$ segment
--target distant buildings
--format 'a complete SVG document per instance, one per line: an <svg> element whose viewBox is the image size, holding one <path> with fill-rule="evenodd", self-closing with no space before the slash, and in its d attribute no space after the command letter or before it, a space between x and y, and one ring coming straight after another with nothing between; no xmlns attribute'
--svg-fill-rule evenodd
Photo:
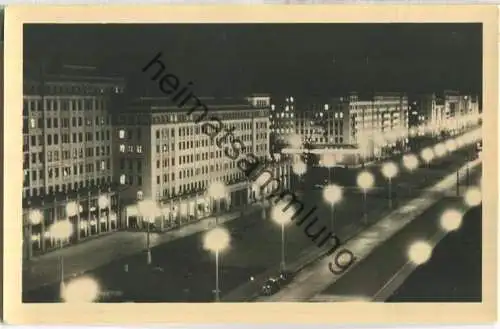
<svg viewBox="0 0 500 329"><path fill-rule="evenodd" d="M302 153L304 148L310 149L314 153L331 152L336 153L343 163L355 164L380 155L386 150L398 147L403 148L406 143L402 131L407 130L408 122L408 101L406 95L402 94L390 93L363 95L355 93L342 97L331 98L323 102L319 100L300 104L296 113L295 134L295 144L299 141L299 145L291 145L284 149L284 153ZM383 138L388 132L392 132L391 138Z"/></svg>
<svg viewBox="0 0 500 329"><path fill-rule="evenodd" d="M23 219L25 230L25 254L28 258L33 252L43 252L73 241L78 241L92 235L118 229L116 220L117 202L115 194L111 189L113 184L111 119L109 110L111 97L124 91L124 82L119 79L99 77L93 68L68 66L56 74L46 74L41 68L39 72L26 72L24 81L23 110ZM65 237L61 236L61 227L67 227Z"/></svg>

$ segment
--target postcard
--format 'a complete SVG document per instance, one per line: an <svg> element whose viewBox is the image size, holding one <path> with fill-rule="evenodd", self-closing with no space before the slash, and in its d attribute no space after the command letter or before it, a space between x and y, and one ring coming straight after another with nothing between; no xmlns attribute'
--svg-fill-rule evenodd
<svg viewBox="0 0 500 329"><path fill-rule="evenodd" d="M7 6L5 13L5 97L4 292L5 318L8 323L142 324L157 323L447 323L493 322L496 318L497 99L498 95L497 11L495 6L216 5L198 6Z"/></svg>

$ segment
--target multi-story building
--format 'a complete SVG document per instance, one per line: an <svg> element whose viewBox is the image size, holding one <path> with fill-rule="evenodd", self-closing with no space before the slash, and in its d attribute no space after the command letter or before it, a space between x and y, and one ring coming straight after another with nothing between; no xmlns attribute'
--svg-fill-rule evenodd
<svg viewBox="0 0 500 329"><path fill-rule="evenodd" d="M306 141L313 153L331 152L338 154L337 159L345 164L357 164L370 158L382 156L387 152L396 149L404 149L407 142L406 137L408 126L408 100L406 95L395 93L378 93L366 95L352 93L346 96L333 98L324 103L317 101L313 104L301 106L301 112L297 113L296 132L304 144ZM297 150L284 149L284 152L297 152Z"/></svg>
<svg viewBox="0 0 500 329"><path fill-rule="evenodd" d="M409 123L410 129L410 138L420 138L425 135L433 137L457 133L474 122L474 116L479 116L479 104L477 96L453 91L446 91L441 93L432 93L416 95L412 97Z"/></svg>
<svg viewBox="0 0 500 329"><path fill-rule="evenodd" d="M23 101L23 219L25 231L25 256L29 257L33 253L41 253L53 249L62 244L76 242L89 236L117 229L116 214L117 201L114 192L111 188L113 184L111 120L109 109L111 96L123 92L124 83L121 79L100 77L92 68L67 66L56 74L49 74L42 69L38 71L25 70Z"/></svg>
<svg viewBox="0 0 500 329"><path fill-rule="evenodd" d="M155 216L155 228L162 230L181 225L186 222L204 217L217 210L228 209L247 204L252 192L251 184L244 173L238 166L236 161L225 154L225 145L217 142L221 138L206 132L203 122L196 122L197 113L192 114L188 113L192 105L188 103L181 108L171 102L169 98L143 97L132 102L127 109L118 111L114 117L113 135L117 138L114 147L115 179L128 188L122 194L122 199L130 200L124 215L127 226L141 228L143 223L140 219L144 217L137 205L137 199L154 200L159 209ZM223 128L218 136L224 136L226 131L232 131L232 135L243 143L246 152L263 162L269 154L269 97L257 96L241 100L227 99L198 98L209 109L207 117L216 118L222 123ZM225 184L227 197L220 202L206 193L213 180ZM285 174L280 171L278 175Z"/></svg>
<svg viewBox="0 0 500 329"><path fill-rule="evenodd" d="M285 102L280 101L271 105L270 118L270 153L279 153L282 147L286 146L288 139L288 137L295 133L296 127L296 110L294 97L286 97Z"/></svg>

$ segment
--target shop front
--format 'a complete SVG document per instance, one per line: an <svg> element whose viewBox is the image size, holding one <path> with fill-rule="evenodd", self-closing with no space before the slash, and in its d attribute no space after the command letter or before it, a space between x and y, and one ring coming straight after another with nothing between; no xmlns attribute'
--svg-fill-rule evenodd
<svg viewBox="0 0 500 329"><path fill-rule="evenodd" d="M48 202L33 203L23 209L23 224L24 228L23 241L23 257L28 258L45 253L72 244L76 244L83 240L119 229L118 218L119 211L117 199L114 193L96 194L89 194L72 198L68 197L62 200L55 199Z"/></svg>

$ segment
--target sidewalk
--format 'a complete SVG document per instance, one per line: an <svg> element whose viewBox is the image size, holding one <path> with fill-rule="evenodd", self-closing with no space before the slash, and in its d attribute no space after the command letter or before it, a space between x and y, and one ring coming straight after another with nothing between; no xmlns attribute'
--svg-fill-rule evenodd
<svg viewBox="0 0 500 329"><path fill-rule="evenodd" d="M352 267L341 275L333 275L327 267L332 258L318 258L316 262L300 273L295 278L289 285L275 295L268 297L259 297L256 301L306 301L321 293L325 289L331 285L344 275L348 274L350 269L355 267L360 261L369 255L372 251L391 237L441 199L445 197L447 192L455 187L456 181L456 174L452 173L433 186L429 188L420 196L408 202L400 208L395 210L387 216L372 226L362 231L344 245L344 248L350 250L356 255L357 261ZM477 167L481 161L476 160L470 163L471 169ZM441 198L437 197L436 191L441 192ZM462 173L459 178L464 179L466 173Z"/></svg>
<svg viewBox="0 0 500 329"><path fill-rule="evenodd" d="M23 262L23 290L27 291L60 281L60 259L64 259L64 266L65 278L78 275L111 262L111 261L138 253L146 249L146 232L138 232L120 231L114 233L38 256ZM206 230L213 223L214 217L208 217L197 222L163 233L150 233L150 244L152 248L156 246L192 235ZM233 220L241 216L241 210L219 216L219 223L222 224ZM261 204L254 204L245 209L245 215L260 210Z"/></svg>

